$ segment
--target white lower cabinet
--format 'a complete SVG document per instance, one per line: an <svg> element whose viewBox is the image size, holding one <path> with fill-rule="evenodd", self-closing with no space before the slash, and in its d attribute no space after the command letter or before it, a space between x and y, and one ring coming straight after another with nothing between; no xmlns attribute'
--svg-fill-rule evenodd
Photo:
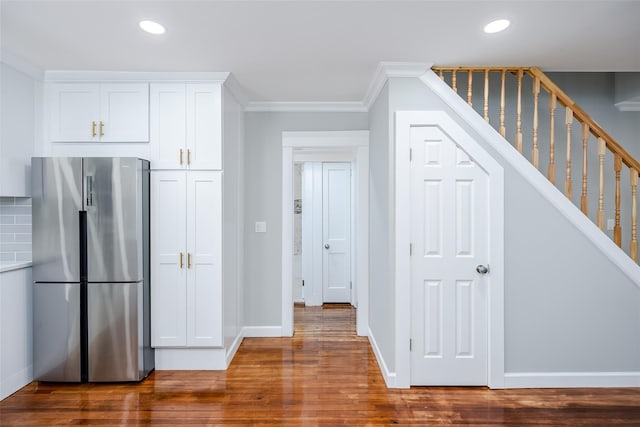
<svg viewBox="0 0 640 427"><path fill-rule="evenodd" d="M152 347L223 347L222 302L222 171L152 171L151 212L151 261Z"/></svg>

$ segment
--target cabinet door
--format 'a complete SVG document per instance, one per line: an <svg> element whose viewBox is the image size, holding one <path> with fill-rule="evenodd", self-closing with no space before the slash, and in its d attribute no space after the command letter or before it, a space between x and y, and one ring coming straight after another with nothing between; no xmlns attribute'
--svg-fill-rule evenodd
<svg viewBox="0 0 640 427"><path fill-rule="evenodd" d="M99 104L99 84L80 84L70 83L68 84L53 84L49 85L50 125L50 139L55 142L89 142L98 140Z"/></svg>
<svg viewBox="0 0 640 427"><path fill-rule="evenodd" d="M188 249L187 280L187 345L202 347L223 346L222 331L222 320L221 259L221 229L222 225L221 194L222 172L209 172L195 171L187 173L187 245Z"/></svg>
<svg viewBox="0 0 640 427"><path fill-rule="evenodd" d="M186 101L187 132L188 166L192 169L213 169L220 170L222 166L222 111L221 84L187 84Z"/></svg>
<svg viewBox="0 0 640 427"><path fill-rule="evenodd" d="M185 84L167 84L159 83L150 85L150 134L153 153L152 163L153 169L179 169L186 166L186 114L185 109L186 103L185 90Z"/></svg>
<svg viewBox="0 0 640 427"><path fill-rule="evenodd" d="M180 171L152 171L151 194L151 314L152 347L173 347L186 345L187 292L186 287L186 196L185 173Z"/></svg>
<svg viewBox="0 0 640 427"><path fill-rule="evenodd" d="M100 141L105 142L149 142L149 87L147 83L125 83L123 84L102 84L100 98L101 107L100 111L101 115L100 119L102 127L99 125Z"/></svg>

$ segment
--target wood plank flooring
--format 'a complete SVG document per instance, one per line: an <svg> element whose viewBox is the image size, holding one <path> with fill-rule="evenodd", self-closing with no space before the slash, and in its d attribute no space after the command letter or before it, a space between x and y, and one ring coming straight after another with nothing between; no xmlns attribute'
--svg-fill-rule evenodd
<svg viewBox="0 0 640 427"><path fill-rule="evenodd" d="M259 338L245 339L229 369L225 371L156 371L140 384L54 384L34 382L0 403L0 424L5 426L101 425L105 426L128 425L273 425L310 426L407 425L471 425L550 426L571 425L610 426L617 425L640 426L640 389L489 390L485 388L413 388L409 390L390 390L386 388L366 338L355 337L355 309L337 307L332 309L295 307L295 338Z"/></svg>

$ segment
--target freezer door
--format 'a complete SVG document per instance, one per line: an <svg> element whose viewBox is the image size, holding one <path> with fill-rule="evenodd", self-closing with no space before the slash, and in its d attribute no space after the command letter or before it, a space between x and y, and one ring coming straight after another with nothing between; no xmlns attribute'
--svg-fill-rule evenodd
<svg viewBox="0 0 640 427"><path fill-rule="evenodd" d="M87 246L88 282L136 282L142 280L143 275L142 256L143 239L142 230L143 205L142 198L142 160L134 158L84 158L84 172L87 220Z"/></svg>
<svg viewBox="0 0 640 427"><path fill-rule="evenodd" d="M33 295L33 363L34 379L42 381L69 382L81 382L81 344L80 339L81 333L80 310L80 283L34 283Z"/></svg>
<svg viewBox="0 0 640 427"><path fill-rule="evenodd" d="M142 282L136 283L88 283L88 355L89 363L88 373L90 382L135 381L141 379L146 375L143 371L143 307Z"/></svg>
<svg viewBox="0 0 640 427"><path fill-rule="evenodd" d="M37 282L80 282L79 262L80 258L79 235L79 212L83 206L82 175L82 158L32 158L32 238L33 280Z"/></svg>

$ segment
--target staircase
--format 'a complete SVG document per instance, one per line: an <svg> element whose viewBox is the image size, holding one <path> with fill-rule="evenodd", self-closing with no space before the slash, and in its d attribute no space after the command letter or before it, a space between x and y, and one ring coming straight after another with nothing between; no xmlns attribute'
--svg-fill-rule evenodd
<svg viewBox="0 0 640 427"><path fill-rule="evenodd" d="M604 232L638 264L637 217L637 192L640 163L629 154L565 93L536 67L432 67L433 71L456 92L524 156L554 185ZM573 190L578 177L578 191Z"/></svg>

